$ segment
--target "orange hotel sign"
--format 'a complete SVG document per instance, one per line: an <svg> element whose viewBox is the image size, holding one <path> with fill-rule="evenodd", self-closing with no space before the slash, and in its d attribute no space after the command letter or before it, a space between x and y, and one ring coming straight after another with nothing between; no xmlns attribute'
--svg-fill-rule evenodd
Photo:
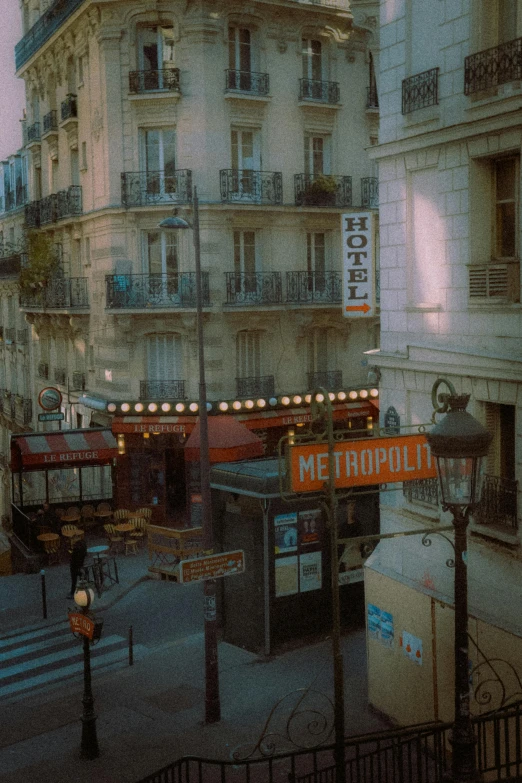
<svg viewBox="0 0 522 783"><path fill-rule="evenodd" d="M335 488L399 482L417 479L431 478L436 476L436 469L425 434L410 435L336 442L334 448ZM327 443L294 444L290 449L290 487L292 491L299 493L322 490L329 477L328 454Z"/></svg>

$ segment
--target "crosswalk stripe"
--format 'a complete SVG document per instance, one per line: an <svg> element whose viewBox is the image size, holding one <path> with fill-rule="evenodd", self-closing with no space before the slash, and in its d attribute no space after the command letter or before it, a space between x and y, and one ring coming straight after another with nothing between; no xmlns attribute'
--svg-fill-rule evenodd
<svg viewBox="0 0 522 783"><path fill-rule="evenodd" d="M56 633L60 629L70 628L69 622L65 620L65 622L55 625L43 627L33 631L27 631L18 635L0 639L0 648L4 648L13 646L17 643Z"/></svg>
<svg viewBox="0 0 522 783"><path fill-rule="evenodd" d="M60 645L66 642L70 643L72 638L69 629L69 633L64 633L60 636L56 636L37 642L12 649L4 653L0 653L0 663L35 652L51 647Z"/></svg>
<svg viewBox="0 0 522 783"><path fill-rule="evenodd" d="M47 655L18 663L0 670L0 681L19 674L36 669L70 658L78 656L82 653L82 648L80 644L76 644L69 647ZM104 638L97 644L97 648L103 648L115 645L125 641L123 637L114 635Z"/></svg>

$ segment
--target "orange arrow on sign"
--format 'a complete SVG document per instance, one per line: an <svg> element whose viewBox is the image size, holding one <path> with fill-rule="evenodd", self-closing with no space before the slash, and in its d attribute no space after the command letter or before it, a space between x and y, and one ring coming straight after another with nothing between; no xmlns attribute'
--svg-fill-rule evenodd
<svg viewBox="0 0 522 783"><path fill-rule="evenodd" d="M366 303L360 306L346 306L345 309L347 312L356 311L362 311L366 313L371 310L371 307Z"/></svg>

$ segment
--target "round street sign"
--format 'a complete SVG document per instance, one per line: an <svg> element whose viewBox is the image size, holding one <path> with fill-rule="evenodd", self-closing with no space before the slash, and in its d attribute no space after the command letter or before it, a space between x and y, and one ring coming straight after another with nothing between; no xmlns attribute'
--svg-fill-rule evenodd
<svg viewBox="0 0 522 783"><path fill-rule="evenodd" d="M62 400L62 395L60 391L53 387L47 387L42 389L38 398L39 405L46 411L52 411L60 407Z"/></svg>

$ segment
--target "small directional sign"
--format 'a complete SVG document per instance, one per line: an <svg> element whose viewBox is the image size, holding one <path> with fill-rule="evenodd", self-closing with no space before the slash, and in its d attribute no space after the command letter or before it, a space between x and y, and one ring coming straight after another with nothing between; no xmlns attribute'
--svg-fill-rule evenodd
<svg viewBox="0 0 522 783"><path fill-rule="evenodd" d="M64 421L64 414L60 412L52 413L38 414L38 421Z"/></svg>
<svg viewBox="0 0 522 783"><path fill-rule="evenodd" d="M352 318L359 317L370 317L375 315L375 282L373 248L373 220L371 212L359 212L342 214L343 281L343 316Z"/></svg>
<svg viewBox="0 0 522 783"><path fill-rule="evenodd" d="M244 551L238 550L194 559L184 560L179 563L179 567L180 583L186 583L207 580L235 574L243 573L245 569Z"/></svg>

